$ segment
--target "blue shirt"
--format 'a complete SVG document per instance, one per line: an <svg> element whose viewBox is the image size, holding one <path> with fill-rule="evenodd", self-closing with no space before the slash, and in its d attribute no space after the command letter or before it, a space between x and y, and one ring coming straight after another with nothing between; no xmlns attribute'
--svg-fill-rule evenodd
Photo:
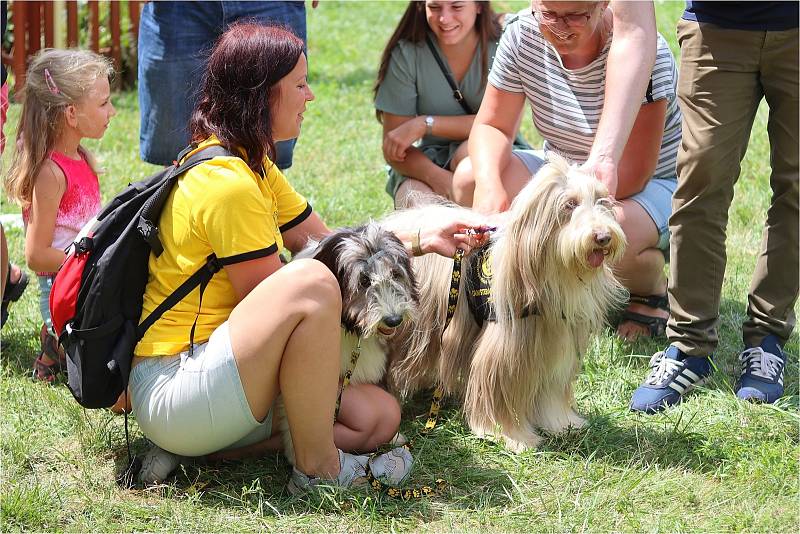
<svg viewBox="0 0 800 534"><path fill-rule="evenodd" d="M687 0L682 19L714 24L723 28L760 31L779 31L797 28L799 14L798 1L698 1Z"/></svg>

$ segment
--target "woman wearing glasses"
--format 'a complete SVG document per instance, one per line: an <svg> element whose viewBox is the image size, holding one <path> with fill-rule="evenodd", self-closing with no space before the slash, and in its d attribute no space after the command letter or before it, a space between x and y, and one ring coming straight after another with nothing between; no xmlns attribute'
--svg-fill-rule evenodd
<svg viewBox="0 0 800 534"><path fill-rule="evenodd" d="M470 204L484 212L503 210L542 164L545 150L552 150L582 164L589 156L603 109L608 55L612 40L614 15L606 2L562 2L533 0L532 9L521 12L516 19L509 22L498 49L482 105L476 117L469 139L469 158L460 167L454 178L454 197L461 204ZM632 131L617 167L618 182L615 191L612 183L610 192L619 202L615 210L628 240L626 255L616 267L616 273L631 292L631 300L618 328L618 335L629 340L645 335L662 335L668 315L666 295L667 283L663 270L669 243L668 220L671 210L671 198L676 185L676 156L681 136L681 119L675 92L677 74L674 59L664 39L658 35L657 52L646 93L638 109ZM510 141L526 101L530 104L534 123L544 139L543 151L512 150Z"/></svg>

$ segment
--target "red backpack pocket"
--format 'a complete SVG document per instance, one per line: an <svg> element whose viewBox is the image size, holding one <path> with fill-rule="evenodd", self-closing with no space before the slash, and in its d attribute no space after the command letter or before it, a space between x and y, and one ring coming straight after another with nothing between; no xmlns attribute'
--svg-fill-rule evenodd
<svg viewBox="0 0 800 534"><path fill-rule="evenodd" d="M49 305L53 326L57 335L61 337L67 324L75 317L85 267L91 254L91 237L86 237L73 245L69 254L59 270L54 280L49 299Z"/></svg>

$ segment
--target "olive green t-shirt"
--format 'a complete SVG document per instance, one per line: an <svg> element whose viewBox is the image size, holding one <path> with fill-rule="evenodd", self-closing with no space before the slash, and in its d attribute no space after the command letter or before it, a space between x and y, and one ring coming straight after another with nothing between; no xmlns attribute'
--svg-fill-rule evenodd
<svg viewBox="0 0 800 534"><path fill-rule="evenodd" d="M426 42L414 43L402 39L392 51L387 72L376 94L375 105L377 110L401 116L417 116L421 115L450 116L466 115L465 111L455 98L453 92ZM477 113L486 88L482 81L481 48L479 44L468 70L458 86L470 108ZM456 141L445 138L425 135L417 146L428 158L441 167L445 168L463 140ZM393 196L405 177L390 168L387 192ZM488 47L486 74L490 71L498 43L490 40ZM446 64L446 60L433 34L429 34L440 56Z"/></svg>

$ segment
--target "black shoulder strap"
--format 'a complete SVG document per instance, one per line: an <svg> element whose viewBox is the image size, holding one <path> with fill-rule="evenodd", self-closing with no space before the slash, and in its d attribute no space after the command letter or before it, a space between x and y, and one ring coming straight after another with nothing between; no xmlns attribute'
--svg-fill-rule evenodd
<svg viewBox="0 0 800 534"><path fill-rule="evenodd" d="M653 80L651 75L646 92L646 99L648 103L652 103L654 102L653 95Z"/></svg>
<svg viewBox="0 0 800 534"><path fill-rule="evenodd" d="M160 215L164 203L178 177L192 168L217 156L231 156L230 152L221 146L215 145L205 148L190 157L181 164L177 162L189 151L190 146L178 156L178 160L157 192L143 206L139 222L139 230L151 246L153 253L158 256L163 251L163 247L158 236L158 228L152 221ZM140 340L144 334L166 311L170 309L197 287L201 287L201 300L203 291L213 276L225 265L248 260L248 257L232 259L219 259L212 253L207 259L205 264L186 280L151 312L138 326L137 331ZM194 324L191 337L194 331Z"/></svg>
<svg viewBox="0 0 800 534"><path fill-rule="evenodd" d="M468 115L473 115L475 113L470 107L457 85L452 75L442 59L436 50L435 46L428 33L426 36L426 41L429 48L453 92L454 97Z"/></svg>
<svg viewBox="0 0 800 534"><path fill-rule="evenodd" d="M154 254L159 257L163 250L163 246L158 236L158 228L156 223L166 200L172 190L177 178L194 167L218 156L231 156L231 152L219 145L213 145L202 149L190 157L183 163L179 163L181 158L192 149L197 148L190 145L179 154L178 159L168 172L167 176L154 194L143 205L138 223L138 229L151 248Z"/></svg>

